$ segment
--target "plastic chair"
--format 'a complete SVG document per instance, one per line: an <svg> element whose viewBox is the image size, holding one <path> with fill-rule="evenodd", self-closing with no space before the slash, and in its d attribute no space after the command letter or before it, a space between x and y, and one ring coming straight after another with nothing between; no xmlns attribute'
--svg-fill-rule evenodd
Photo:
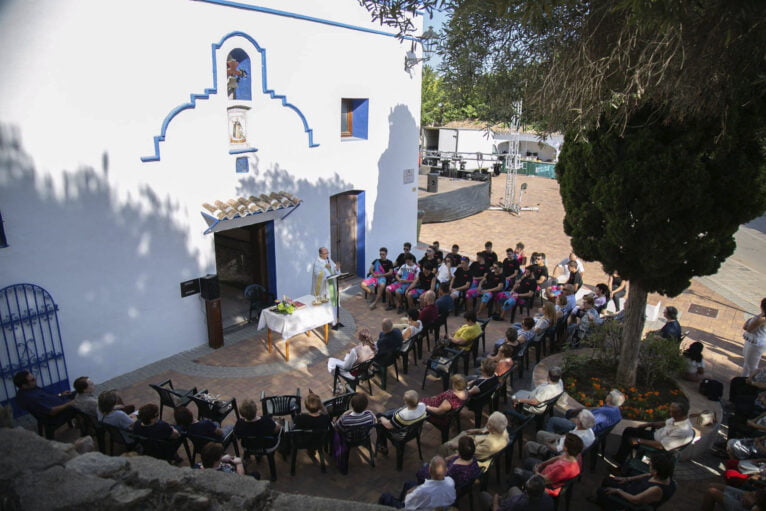
<svg viewBox="0 0 766 511"><path fill-rule="evenodd" d="M412 353L413 357L413 364L417 365L418 357L418 346L420 346L421 353L422 351L423 330L417 334L412 336L404 342L398 354L398 355L402 360L402 374L408 374L409 362L409 354Z"/></svg>
<svg viewBox="0 0 766 511"><path fill-rule="evenodd" d="M482 413L485 406L489 405L491 406L493 394L494 394L499 385L499 379L494 376L479 384L479 393L474 395L470 396L466 405L468 409L474 412L475 424L475 428L481 428L481 423Z"/></svg>
<svg viewBox="0 0 766 511"><path fill-rule="evenodd" d="M353 376L349 377L344 375L339 367L336 366L333 377L333 392L335 393L338 388L338 382L343 381L355 391L358 384L367 381L370 396L373 396L371 381L375 373L373 369L374 358L362 363L354 365L349 372Z"/></svg>
<svg viewBox="0 0 766 511"><path fill-rule="evenodd" d="M482 344L482 349L483 353L486 353L486 328L490 321L489 319L478 319L477 317L477 321L481 328L481 333L479 336L479 338L474 341L476 344L476 350L478 350L478 340L480 340Z"/></svg>
<svg viewBox="0 0 766 511"><path fill-rule="evenodd" d="M463 402L457 409L452 409L445 414L442 415L428 414L427 419L433 426L441 432L442 443L449 441L449 434L453 423L456 424L458 434L461 430L460 415L467 402Z"/></svg>
<svg viewBox="0 0 766 511"><path fill-rule="evenodd" d="M424 423L426 419L425 417L420 420L406 427L399 430L389 430L385 429L384 433L389 441L393 444L396 449L396 465L397 471L402 471L403 465L404 448L409 441L415 439L417 443L419 457L421 461L423 460L420 437Z"/></svg>
<svg viewBox="0 0 766 511"><path fill-rule="evenodd" d="M582 475L579 475L556 485L547 485L550 489L560 488L559 494L553 498L554 504L554 510L558 511L560 502L563 497L565 505L565 510L569 511L575 483L579 481Z"/></svg>
<svg viewBox="0 0 766 511"><path fill-rule="evenodd" d="M134 434L131 430L121 428L100 421L99 424L109 436L109 455L114 456L114 448L115 444L119 444L125 447L125 451L130 451L135 450L138 445L138 436Z"/></svg>
<svg viewBox="0 0 766 511"><path fill-rule="evenodd" d="M276 436L254 437L238 437L243 450L244 457L248 457L252 455L258 457L263 456L267 456L270 472L270 481L277 481L277 474L274 454L279 447L281 439L282 429Z"/></svg>
<svg viewBox="0 0 766 511"><path fill-rule="evenodd" d="M394 366L396 378L399 382L398 359L401 352L392 352L379 357L374 363L380 378L380 387L385 391L387 387L387 381L388 367Z"/></svg>
<svg viewBox="0 0 766 511"><path fill-rule="evenodd" d="M204 418L221 424L229 414L233 411L238 420L240 417L235 397L228 401L216 400L211 401L209 398L202 397L204 393L200 393L190 397L197 407L198 411L198 419Z"/></svg>
<svg viewBox="0 0 766 511"><path fill-rule="evenodd" d="M187 459L191 459L191 454L184 435L176 439L158 439L145 437L141 435L136 435L138 442L142 449L144 455L169 462L173 462L176 458L178 449L183 444L187 455Z"/></svg>
<svg viewBox="0 0 766 511"><path fill-rule="evenodd" d="M83 437L90 435L96 438L97 444L100 452L105 453L105 433L106 431L102 424L98 422L96 418L81 411L77 410L75 412L75 420Z"/></svg>
<svg viewBox="0 0 766 511"><path fill-rule="evenodd" d="M328 433L328 429L314 430L293 429L287 433L290 437L291 455L291 467L290 472L294 477L295 473L296 459L298 450L313 450L319 453L320 460L320 468L322 473L326 473L326 466L324 454L324 448L327 442Z"/></svg>
<svg viewBox="0 0 766 511"><path fill-rule="evenodd" d="M300 389L297 387L295 395L283 395L267 396L263 390L260 397L261 401L261 408L263 415L278 416L290 416L293 421L301 412L301 400Z"/></svg>
<svg viewBox="0 0 766 511"><path fill-rule="evenodd" d="M482 471L479 477L481 491L486 491L487 489L489 478L489 474L493 467L494 466L496 470L496 484L500 484L501 467L500 463L500 459L503 453L508 449L508 444L504 448L492 455L489 459L489 464ZM487 461L486 460L478 460L480 461Z"/></svg>
<svg viewBox="0 0 766 511"><path fill-rule="evenodd" d="M590 471L594 473L599 453L600 453L603 458L606 452L606 446L608 437L617 424L616 424L604 430L598 435L597 435L593 444L590 449L591 453L590 458Z"/></svg>
<svg viewBox="0 0 766 511"><path fill-rule="evenodd" d="M342 415L346 411L349 409L351 399L355 394L355 392L349 392L332 398L327 400L323 401L323 405L328 415L333 421Z"/></svg>
<svg viewBox="0 0 766 511"><path fill-rule="evenodd" d="M426 368L424 372L422 384L424 390L427 377L429 372L442 380L443 390L446 391L449 385L449 378L451 374L455 372L455 365L459 357L462 356L462 350L458 350L441 346L439 350L435 349L430 358L426 362Z"/></svg>
<svg viewBox="0 0 766 511"><path fill-rule="evenodd" d="M186 406L191 402L194 395L198 394L196 386L189 390L181 389L176 389L173 387L172 380L169 379L159 384L150 384L148 385L158 393L160 400L159 418L162 419L164 407L167 406L173 409L179 406ZM202 390L201 393L206 393L208 390Z"/></svg>
<svg viewBox="0 0 766 511"><path fill-rule="evenodd" d="M372 467L375 467L375 453L371 439L371 433L374 428L374 425L365 425L346 429L341 432L344 437L347 446L344 463L345 471L342 472L344 475L348 473L350 450L354 447L358 447L363 446L367 448L369 455L369 462Z"/></svg>
<svg viewBox="0 0 766 511"><path fill-rule="evenodd" d="M248 318L248 322L252 322L253 313L255 312L255 317L256 323L259 321L262 310L271 306L274 302L275 298L274 294L269 292L262 286L258 284L251 284L246 287L244 291L244 295L250 302Z"/></svg>
<svg viewBox="0 0 766 511"><path fill-rule="evenodd" d="M189 458L191 466L195 463L197 454L199 452L210 442L222 444L224 451L226 451L230 445L233 445L236 456L240 455L239 445L236 441L236 438L232 431L221 439L217 437L213 437L204 435L195 435L186 430L185 433L187 438L192 444L192 450L191 457Z"/></svg>

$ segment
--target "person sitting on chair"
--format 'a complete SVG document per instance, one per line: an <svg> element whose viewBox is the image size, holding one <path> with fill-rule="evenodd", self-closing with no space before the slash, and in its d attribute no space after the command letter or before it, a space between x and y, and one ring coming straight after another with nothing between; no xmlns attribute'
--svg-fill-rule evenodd
<svg viewBox="0 0 766 511"><path fill-rule="evenodd" d="M534 475L540 475L545 479L546 491L551 497L557 497L565 483L579 475L581 468L581 453L583 449L582 439L575 434L567 433L564 440L563 453L559 455L542 462L538 459L532 458L525 459L522 467L514 469L514 475L512 479L513 485L519 485Z"/></svg>
<svg viewBox="0 0 766 511"><path fill-rule="evenodd" d="M384 364L388 362L390 357L398 353L401 349L403 343L403 339L401 331L393 327L393 322L387 318L382 321L381 330L376 346L376 354L374 358L375 363Z"/></svg>
<svg viewBox="0 0 766 511"><path fill-rule="evenodd" d="M418 319L421 321L423 328L427 328L438 321L440 312L435 303L435 293L430 290L423 293L420 302L422 307L420 311Z"/></svg>
<svg viewBox="0 0 766 511"><path fill-rule="evenodd" d="M502 292L505 287L506 283L501 264L496 261L491 267L491 271L481 283L479 292L481 296L480 303L477 313L479 316L488 307L488 303L497 297ZM500 299L501 299L505 296L503 295Z"/></svg>
<svg viewBox="0 0 766 511"><path fill-rule="evenodd" d="M506 280L508 289L512 288L515 281L519 276L520 272L520 266L519 261L511 247L506 250L506 258L502 261L503 270L503 274Z"/></svg>
<svg viewBox="0 0 766 511"><path fill-rule="evenodd" d="M367 328L361 328L358 333L358 337L359 343L350 350L343 360L331 357L328 360L328 373L333 374L335 370L339 366L341 374L348 378L353 377L350 372L354 365L360 364L374 358L375 354L375 342L371 334Z"/></svg>
<svg viewBox="0 0 766 511"><path fill-rule="evenodd" d="M231 432L234 426L230 425L222 428L219 423L206 419L195 420L191 411L185 406L179 406L174 409L174 417L176 425L189 434L193 436L202 436L214 439L218 442L223 442L224 438Z"/></svg>
<svg viewBox="0 0 766 511"><path fill-rule="evenodd" d="M72 383L76 393L74 400L74 405L79 411L88 415L94 418L98 418L98 398L94 395L95 389L95 384L89 377L83 376L78 378ZM124 406L120 400L113 408L121 410L128 414L133 413L136 408L132 405Z"/></svg>
<svg viewBox="0 0 766 511"><path fill-rule="evenodd" d="M388 430L391 434L396 435L403 431L409 426L425 418L427 413L425 404L418 401L419 397L418 393L414 390L410 389L405 392L403 398L404 404L401 408L381 413L377 415L378 421L376 427L377 431L376 450L387 456L388 451L387 446L387 436L384 430Z"/></svg>
<svg viewBox="0 0 766 511"><path fill-rule="evenodd" d="M615 460L618 464L622 465L635 446L645 445L658 449L668 451L674 450L687 444L692 440L694 433L688 417L689 408L687 402L673 402L670 406L670 418L665 421L654 422L641 424L637 427L628 427L623 432L619 449L615 455Z"/></svg>
<svg viewBox="0 0 766 511"><path fill-rule="evenodd" d="M456 330L448 339L450 343L465 351L471 351L474 341L481 335L481 327L477 322L476 314L472 311L466 311L463 316L466 322L466 323Z"/></svg>
<svg viewBox="0 0 766 511"><path fill-rule="evenodd" d="M563 392L562 372L561 368L557 366L552 366L548 372L548 380L535 387L531 392L522 390L516 392L512 397L512 408L508 409L507 413L517 419L524 420L529 414L536 415L544 413L546 409L544 403L552 399ZM523 413L519 412L514 409L520 405Z"/></svg>
<svg viewBox="0 0 766 511"><path fill-rule="evenodd" d="M546 492L546 483L544 478L539 475L534 475L525 482L523 491L519 486L512 486L503 497L496 493L493 498L487 491L480 494L480 509L490 511L554 511L554 502L550 495Z"/></svg>
<svg viewBox="0 0 766 511"><path fill-rule="evenodd" d="M248 437L266 437L278 434L281 429L281 425L277 423L269 416L262 416L260 417L256 414L258 409L256 403L250 399L245 399L239 406L240 417L235 424L234 431L235 435L239 438Z"/></svg>
<svg viewBox="0 0 766 511"><path fill-rule="evenodd" d="M502 303L501 311L499 315L492 318L500 321L504 321L506 312L513 309L520 300L525 302L533 300L538 285L533 276L532 270L528 267L524 272L522 277L514 286L510 292L505 291L502 297L506 299Z"/></svg>
<svg viewBox="0 0 766 511"><path fill-rule="evenodd" d="M386 286L387 298L387 303L386 312L395 308L400 312L402 311L402 297L408 288L416 279L420 271L419 267L415 263L415 258L411 253L407 253L404 257L404 263L399 266L394 278L394 283Z"/></svg>
<svg viewBox="0 0 766 511"><path fill-rule="evenodd" d="M681 343L682 329L678 320L678 312L677 307L669 306L664 309L663 314L666 320L665 325L659 330L655 332L666 339L675 341Z"/></svg>
<svg viewBox="0 0 766 511"><path fill-rule="evenodd" d="M123 410L117 408L118 403L121 402L116 390L108 390L100 393L98 397L98 420L108 425L114 426L123 430L131 430L135 420L134 415L129 415ZM127 434L121 432L124 441L131 442L131 437Z"/></svg>
<svg viewBox="0 0 766 511"><path fill-rule="evenodd" d="M156 440L174 440L179 439L180 435L178 431L169 424L159 419L159 409L157 405L152 403L142 406L138 411L138 420L132 424L132 431L136 434L149 439ZM160 453L164 459L168 459L178 464L181 460L177 453L178 445L167 444L160 448Z"/></svg>
<svg viewBox="0 0 766 511"><path fill-rule="evenodd" d="M201 452L201 463L196 464L193 468L212 470L228 473L236 473L242 475L246 475L244 465L242 461L239 457L233 457L227 454L224 454L224 450L221 444L213 442L208 442L203 448ZM260 475L256 476L257 471L253 476L260 480Z"/></svg>
<svg viewBox="0 0 766 511"><path fill-rule="evenodd" d="M439 315L446 316L454 310L454 300L450 293L449 285L445 285L443 286L439 286L438 293L439 296L435 303ZM425 295L424 297L421 301L425 300Z"/></svg>
<svg viewBox="0 0 766 511"><path fill-rule="evenodd" d="M435 256L435 252L433 247L429 246L426 250L423 258L418 261L418 266L423 267L427 262L434 271L438 266L438 262Z"/></svg>
<svg viewBox="0 0 766 511"><path fill-rule="evenodd" d="M475 456L479 461L479 465L485 469L489 466L491 456L499 452L506 447L509 441L509 436L507 431L508 421L506 416L501 412L495 410L489 417L485 428L476 428L465 430L455 437L440 446L439 453L443 456L450 456L456 454L458 449L460 439L466 436L473 437L475 444Z"/></svg>
<svg viewBox="0 0 766 511"><path fill-rule="evenodd" d="M37 386L36 377L30 372L25 370L15 373L13 380L17 388L16 403L20 408L28 411L44 424L57 427L62 425L74 417L75 413L75 402L72 398L72 393L68 391L55 395Z"/></svg>
<svg viewBox="0 0 766 511"><path fill-rule="evenodd" d="M311 430L329 430L332 422L323 405L322 401L318 395L310 391L304 400L304 406L306 411L296 416L294 420L294 425L296 429Z"/></svg>
<svg viewBox="0 0 766 511"><path fill-rule="evenodd" d="M481 361L479 373L467 377L468 386L467 388L469 396L475 396L481 393L483 384L492 380L497 381L497 378L495 374L497 363L494 359L486 358Z"/></svg>
<svg viewBox="0 0 766 511"><path fill-rule="evenodd" d="M429 462L429 472L430 478L420 485L406 484L399 499L388 493L381 494L378 504L411 510L446 508L453 504L456 497L454 480L446 475L447 471L446 461L441 456L436 456Z"/></svg>
<svg viewBox="0 0 766 511"><path fill-rule="evenodd" d="M437 426L443 426L447 424L444 416L451 411L459 409L469 397L466 389L467 385L464 375L454 374L450 378L450 389L435 396L422 398L421 402L426 405L426 408L429 415L428 421Z"/></svg>
<svg viewBox="0 0 766 511"><path fill-rule="evenodd" d="M450 293L454 300L460 298L460 293L464 293L469 289L472 284L472 279L469 266L470 260L466 257L462 257L459 264L454 273L450 285Z"/></svg>
<svg viewBox="0 0 766 511"><path fill-rule="evenodd" d="M626 501L631 507L652 506L656 509L659 505L670 499L676 490L676 485L672 478L674 467L674 462L672 458L661 453L655 453L650 456L649 463L649 473L626 477L618 477L610 476L603 481L602 485L597 491L597 502L603 510L623 509Z"/></svg>
<svg viewBox="0 0 766 511"><path fill-rule="evenodd" d="M407 312L406 322L407 323L402 323L394 324L394 329L398 329L401 331L403 340L407 340L421 332L423 328L423 323L419 318L421 314L416 308L410 308Z"/></svg>
<svg viewBox="0 0 766 511"><path fill-rule="evenodd" d="M437 239L432 243L431 248L433 249L434 257L437 263L437 264L441 264L444 260L444 255L442 251L440 249L440 243Z"/></svg>
<svg viewBox="0 0 766 511"><path fill-rule="evenodd" d="M547 266L545 264L545 254L535 252L532 256L532 264L527 267L532 273L533 278L539 287L546 287L548 283L549 277Z"/></svg>
<svg viewBox="0 0 766 511"><path fill-rule="evenodd" d="M387 248L381 247L379 253L379 258L372 262L369 271L370 277L363 280L360 285L363 290L369 294L375 294L375 298L369 306L370 311L375 309L378 302L382 298L389 280L393 275L393 265L392 261L387 259Z"/></svg>
<svg viewBox="0 0 766 511"><path fill-rule="evenodd" d="M424 293L428 291L434 292L436 281L433 263L427 261L421 265L421 271L416 279L410 284L405 293L409 309L415 307L415 301Z"/></svg>
<svg viewBox="0 0 766 511"><path fill-rule="evenodd" d="M376 425L377 420L373 412L367 409L369 404L367 396L362 393L356 393L351 397L350 404L351 409L346 411L336 420L335 425L336 429L342 432L355 427L370 426Z"/></svg>
<svg viewBox="0 0 766 511"><path fill-rule="evenodd" d="M406 241L403 245L403 252L398 255L395 261L394 265L396 269L400 268L401 266L405 264L407 256L411 254L411 243ZM413 263L415 260L413 255L413 257Z"/></svg>
<svg viewBox="0 0 766 511"><path fill-rule="evenodd" d="M483 253L486 264L490 267L499 261L498 255L493 251L493 244L490 240L485 243L485 249Z"/></svg>
<svg viewBox="0 0 766 511"><path fill-rule="evenodd" d="M451 267L456 269L460 264L462 257L459 253L459 245L453 244L451 248L451 252L445 255L445 259L451 259Z"/></svg>
<svg viewBox="0 0 766 511"><path fill-rule="evenodd" d="M602 435L600 434L618 423L622 420L620 408L625 401L625 397L623 393L617 389L612 389L607 395L603 406L597 408L589 409L595 420L593 431L596 436ZM581 412L582 408L570 409L565 412L565 417L551 417L546 424L545 430L552 433L564 434L576 428L576 424L571 419Z"/></svg>
<svg viewBox="0 0 766 511"><path fill-rule="evenodd" d="M565 434L556 434L543 430L539 430L536 435L536 441L529 441L524 445L522 458L533 457L544 460L561 453L563 449L563 445ZM583 442L583 449L587 449L594 443L596 438L593 429L595 423L595 419L592 413L588 409L583 409L572 419L576 426L570 432L580 437Z"/></svg>
<svg viewBox="0 0 766 511"><path fill-rule="evenodd" d="M458 443L458 454L446 458L448 470L447 475L455 481L455 485L458 490L472 483L481 473L481 468L478 463L475 454L476 447L473 436L463 436ZM423 484L423 482L429 478L428 464L423 464L416 474L416 478L419 484Z"/></svg>
<svg viewBox="0 0 766 511"><path fill-rule="evenodd" d="M466 308L470 310L473 305L473 301L480 291L480 285L486 277L490 270L490 266L485 263L483 251L476 254L476 261L472 263L469 268L469 272L471 279L471 283L465 294L465 298Z"/></svg>

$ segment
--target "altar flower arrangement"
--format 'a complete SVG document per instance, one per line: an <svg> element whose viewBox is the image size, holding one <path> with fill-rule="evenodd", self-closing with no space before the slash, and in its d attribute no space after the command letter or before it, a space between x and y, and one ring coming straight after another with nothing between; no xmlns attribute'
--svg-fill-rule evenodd
<svg viewBox="0 0 766 511"><path fill-rule="evenodd" d="M282 314L289 315L293 313L297 309L292 299L285 296L284 295L282 301L276 301L275 311Z"/></svg>

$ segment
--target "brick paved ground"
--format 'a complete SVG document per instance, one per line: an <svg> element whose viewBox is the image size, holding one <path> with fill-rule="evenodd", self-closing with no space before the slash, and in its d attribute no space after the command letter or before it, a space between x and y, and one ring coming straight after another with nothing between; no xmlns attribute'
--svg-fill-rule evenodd
<svg viewBox="0 0 766 511"><path fill-rule="evenodd" d="M354 327L365 326L376 332L383 317L395 317L380 307L370 312L356 285L356 280L347 283L341 306L351 315L342 318L349 328L326 346L317 338L301 336L291 343L291 363L284 362L278 353L267 354L263 333L250 328L227 336L227 345L213 352L204 347L159 362L147 368L105 383L102 387L118 386L126 401L139 405L158 400L148 384L171 378L176 387L203 387L220 396L258 399L262 390L269 394L292 393L297 386L305 396L309 387L324 398L330 397L331 378L326 369L326 356L346 353ZM529 183L523 205L540 205L539 212L522 212L519 217L500 211L488 211L456 222L423 225L421 242L440 241L444 249L457 242L465 255L482 249L485 240L492 240L501 258L505 248L523 240L528 252L545 251L551 261L558 261L570 252L569 241L562 229L563 212L556 181L525 176L519 181ZM374 502L381 491L398 491L403 481L411 479L420 462L414 444L407 447L404 472L396 473L394 457L378 456L374 470L356 450L352 452L350 475L342 476L331 462L327 474L321 474L318 466L301 453L296 477L289 476L289 465L278 458L277 465L279 479L274 485L277 490L368 502ZM675 305L681 312L681 324L690 331L687 339L704 341L712 376L724 382L736 375L741 359L740 329L745 316L743 310L695 280L687 291L672 300L650 295L649 302ZM696 510L706 485L716 480L717 461L706 457L689 464L699 469L693 479L682 481L672 505L679 510ZM377 412L398 406L406 388L420 389L424 366L417 365L398 382L390 374L387 391L374 384L370 408ZM601 461L595 474L586 473L575 494L573 510L592 509L583 497L592 491L606 474L605 464ZM423 453L426 460L434 454L439 443L439 432L427 424L423 433ZM585 284L590 287L607 280L598 263L585 263ZM716 309L717 317L711 318L688 312L691 304ZM488 340L500 337L508 323L492 322L488 328ZM493 181L493 203L497 204L503 189L504 176ZM430 379L421 395L430 395L440 391L440 384ZM516 388L529 387L529 372L523 382L513 382ZM450 331L460 326L459 318L450 317ZM264 461L256 468L266 475L268 468ZM462 421L465 428L471 419L466 411ZM610 439L610 452L615 449L617 437ZM490 489L497 490L493 475ZM389 247L394 256L399 247ZM460 508L467 509L467 502L463 501Z"/></svg>

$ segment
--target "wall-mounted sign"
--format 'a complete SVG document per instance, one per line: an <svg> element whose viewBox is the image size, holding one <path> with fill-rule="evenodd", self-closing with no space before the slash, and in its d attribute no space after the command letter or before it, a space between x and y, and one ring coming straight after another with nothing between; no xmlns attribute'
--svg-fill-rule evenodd
<svg viewBox="0 0 766 511"><path fill-rule="evenodd" d="M409 184L414 183L415 177L415 170L413 169L404 169L403 174L403 184Z"/></svg>
<svg viewBox="0 0 766 511"><path fill-rule="evenodd" d="M180 282L181 298L196 294L200 293L200 284L199 279L193 279L188 281Z"/></svg>

